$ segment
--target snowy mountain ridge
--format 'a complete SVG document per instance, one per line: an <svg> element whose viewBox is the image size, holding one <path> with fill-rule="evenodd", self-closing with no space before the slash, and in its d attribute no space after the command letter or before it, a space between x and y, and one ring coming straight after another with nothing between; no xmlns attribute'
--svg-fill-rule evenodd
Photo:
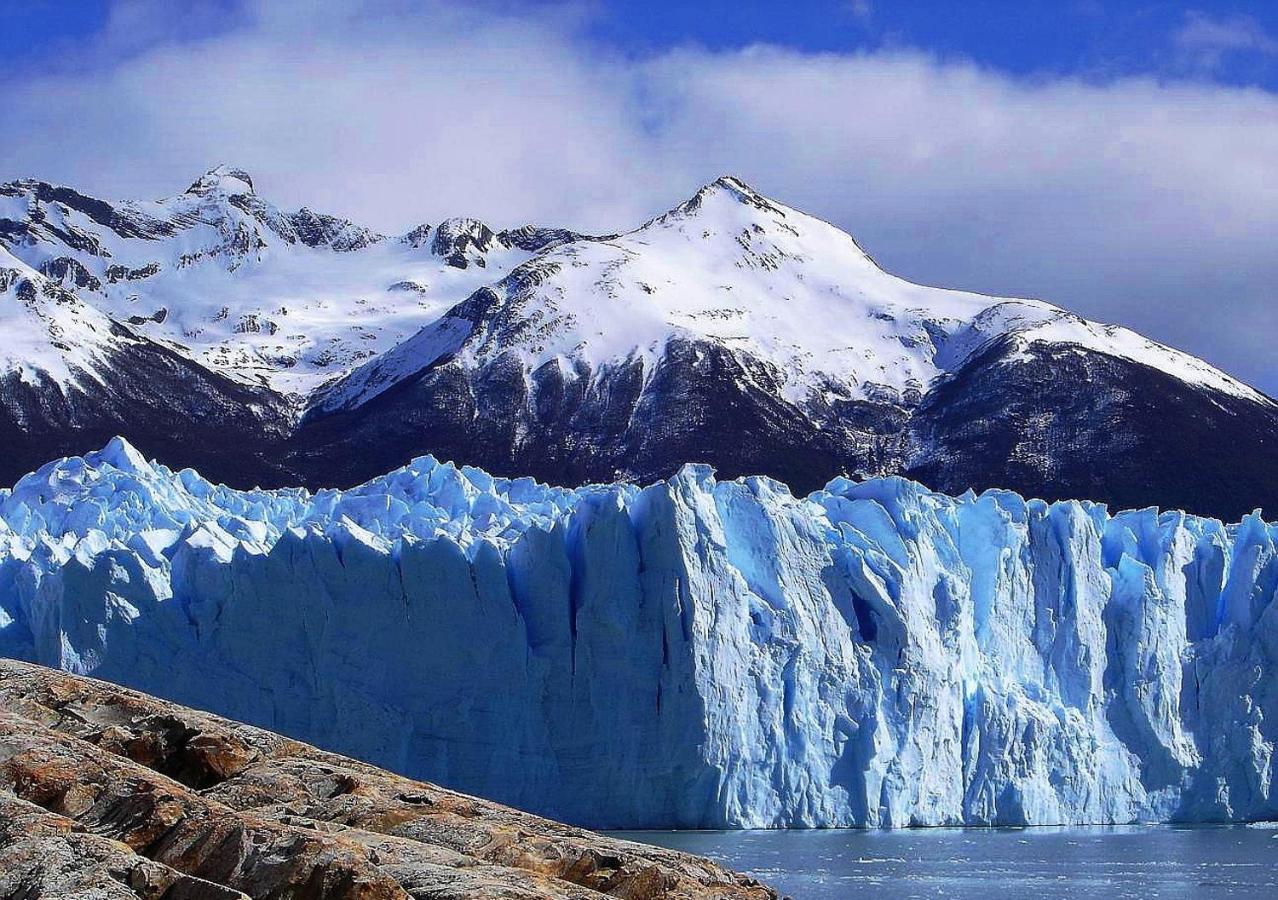
<svg viewBox="0 0 1278 900"><path fill-rule="evenodd" d="M427 452L511 477L526 474L562 483L663 478L687 462L707 462L728 475L765 473L806 492L839 475L906 474L952 492L1000 485L1047 498L1086 497L1123 505L1166 504L1224 516L1277 506L1278 403L1204 362L1123 328L1087 321L1048 303L915 285L883 271L847 233L724 176L634 230L599 237L532 225L501 231L473 218L451 218L393 238L306 208L288 213L262 197L248 172L223 165L198 178L184 193L164 200L108 202L32 179L0 185L0 315L15 337L0 350L0 430L16 450L0 474L10 480L49 458L83 451L121 433L175 465L194 465L234 485L353 485Z"/></svg>
<svg viewBox="0 0 1278 900"><path fill-rule="evenodd" d="M157 201L108 203L83 196L70 189L29 180L0 185L0 241L27 266L52 276L87 304L233 379L268 385L277 391L304 395L320 383L395 345L496 274L530 255L490 235L481 252L465 252L476 241L471 231L487 227L472 220L448 220L432 229L425 225L396 241L341 219L302 209L288 214L256 194L251 176L239 169L222 165L201 176L181 195ZM41 360L13 359L8 365L39 369ZM433 240L424 250L412 242L433 231ZM62 381L68 373L56 369L49 373Z"/></svg>
<svg viewBox="0 0 1278 900"><path fill-rule="evenodd" d="M303 395L398 344L485 286L526 306L539 327L527 330L517 346L532 368L553 360L569 370L580 360L594 368L633 355L655 354L671 336L706 338L747 352L783 371L790 400L801 400L821 382L849 397L918 393L992 339L1011 334L1020 341L1074 345L1158 367L1184 380L1260 401L1262 395L1200 361L1120 328L1088 322L1046 303L922 287L887 274L843 231L762 196L736 178L725 177L703 187L689 200L633 231L602 240L532 226L500 233L475 219L450 219L393 240L352 223L303 208L288 214L259 196L248 172L221 165L197 179L184 194L160 201L107 203L31 179L0 186L0 230L11 254L56 280L98 310L186 351L210 368ZM549 231L559 238L549 251L520 236ZM510 349L502 341L488 341L482 354Z"/></svg>
<svg viewBox="0 0 1278 900"><path fill-rule="evenodd" d="M1278 818L1274 776L1278 688L1278 527L1253 514L1236 525L1155 508L1114 513L1092 503L1027 501L1007 490L951 498L900 478L835 482L802 499L766 477L720 482L705 466L688 466L668 482L561 489L422 459L350 491L236 491L154 463L118 438L100 452L52 462L0 494L0 654L94 675L284 732L419 777L582 824L617 827L875 826L1252 820Z"/></svg>

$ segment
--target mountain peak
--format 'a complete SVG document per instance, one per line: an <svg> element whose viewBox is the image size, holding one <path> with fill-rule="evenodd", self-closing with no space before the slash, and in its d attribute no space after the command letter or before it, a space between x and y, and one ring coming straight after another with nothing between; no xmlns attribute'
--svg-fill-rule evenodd
<svg viewBox="0 0 1278 900"><path fill-rule="evenodd" d="M732 175L723 175L702 187L687 201L677 208L680 212L688 213L697 211L711 198L722 196L757 208L764 211L784 217L786 213L778 205L751 187L741 179Z"/></svg>
<svg viewBox="0 0 1278 900"><path fill-rule="evenodd" d="M457 217L444 220L435 228L430 251L436 256L443 258L449 266L464 269L473 264L483 268L486 264L485 255L492 248L496 234L482 221L472 218Z"/></svg>
<svg viewBox="0 0 1278 900"><path fill-rule="evenodd" d="M252 179L245 170L224 164L211 169L194 182L185 193L202 196L217 192L232 195L254 194L255 192Z"/></svg>
<svg viewBox="0 0 1278 900"><path fill-rule="evenodd" d="M702 189L724 190L743 198L755 198L762 196L741 179L732 175L722 175Z"/></svg>

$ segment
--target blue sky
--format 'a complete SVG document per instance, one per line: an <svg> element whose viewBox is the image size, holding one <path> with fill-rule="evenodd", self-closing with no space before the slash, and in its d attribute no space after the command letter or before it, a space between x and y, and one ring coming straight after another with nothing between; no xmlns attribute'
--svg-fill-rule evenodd
<svg viewBox="0 0 1278 900"><path fill-rule="evenodd" d="M107 0L83 0L79 2L59 2L55 0L34 0L26 3L7 3L0 7L0 62L7 69L13 69L37 59L62 38L83 38L103 28L109 12Z"/></svg>
<svg viewBox="0 0 1278 900"><path fill-rule="evenodd" d="M649 0L612 0L582 7L589 20L585 29L592 39L629 53L647 54L690 43L719 51L767 42L809 52L869 51L894 47L917 47L942 56L969 59L1016 75L1047 77L1069 74L1097 78L1144 73L1173 78L1207 74L1220 83L1278 87L1278 2L1101 2L1097 0L993 0L954 2L891 2L883 0L794 0L783 3L710 0L690 3ZM27 0L0 6L0 73L11 75L49 62L50 53L74 53L74 45L106 30L116 0ZM234 28L243 21L235 0L195 3L185 16L167 16L169 28L157 33L194 40ZM500 3L501 9L565 10L573 6L562 2ZM1187 52L1178 41L1198 28L1201 44Z"/></svg>
<svg viewBox="0 0 1278 900"><path fill-rule="evenodd" d="M560 2L357 0L28 0L0 5L0 179L37 175L107 197L160 196L180 190L204 170L224 161L250 169L261 191L282 205L321 208L390 231L456 214L478 215L500 225L532 222L614 231L640 223L724 172L849 230L885 267L916 280L1014 296L1039 296L1193 352L1278 395L1278 253L1278 3L1044 2L891 3L884 0L766 3Z"/></svg>
<svg viewBox="0 0 1278 900"><path fill-rule="evenodd" d="M1163 77L1182 77L1203 61L1176 54L1177 38L1196 22L1210 21L1223 29L1217 40L1237 44L1213 63L1211 77L1222 82L1278 87L1278 71L1272 51L1248 45L1253 34L1278 35L1278 4L1254 2L1177 3L1173 2L1123 2L976 0L961 2L853 2L849 0L793 0L783 3L743 3L720 0L692 3L667 3L621 0L600 5L601 14L591 31L600 39L634 52L652 51L685 41L720 50L759 42L775 43L811 52L843 52L891 47L920 47L939 55L970 59L1017 75L1042 76L1077 74L1100 79L1121 74L1150 73Z"/></svg>

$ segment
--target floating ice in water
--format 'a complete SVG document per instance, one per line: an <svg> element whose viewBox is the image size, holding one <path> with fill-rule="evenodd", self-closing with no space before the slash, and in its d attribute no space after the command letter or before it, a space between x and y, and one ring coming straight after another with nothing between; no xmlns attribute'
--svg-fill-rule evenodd
<svg viewBox="0 0 1278 900"><path fill-rule="evenodd" d="M706 467L689 466L668 482L562 490L423 459L350 491L236 491L156 465L118 438L100 452L52 463L0 495L0 652L135 686L498 800L594 826L693 827L1109 822L1278 818L1273 782L1278 640L1276 528L1253 515L1237 525L1152 509L1111 515L1097 504L1029 502L1007 491L947 498L905 480L837 481L805 499L762 477L719 483Z"/></svg>

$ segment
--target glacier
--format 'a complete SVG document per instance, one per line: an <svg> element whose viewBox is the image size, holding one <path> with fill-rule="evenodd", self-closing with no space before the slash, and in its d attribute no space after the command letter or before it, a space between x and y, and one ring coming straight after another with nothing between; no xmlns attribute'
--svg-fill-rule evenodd
<svg viewBox="0 0 1278 900"><path fill-rule="evenodd" d="M1273 759L1278 729L1278 527L1253 514L1236 525L1155 508L1119 513L1093 503L1031 501L1002 490L950 498L903 479L837 480L805 498L764 477L719 482L708 467L689 465L668 481L561 489L423 458L352 490L233 490L151 462L118 437L101 451L50 463L0 494L0 653L106 679L272 729L415 776L586 826L635 828L872 826L1246 820L1278 818Z"/></svg>

